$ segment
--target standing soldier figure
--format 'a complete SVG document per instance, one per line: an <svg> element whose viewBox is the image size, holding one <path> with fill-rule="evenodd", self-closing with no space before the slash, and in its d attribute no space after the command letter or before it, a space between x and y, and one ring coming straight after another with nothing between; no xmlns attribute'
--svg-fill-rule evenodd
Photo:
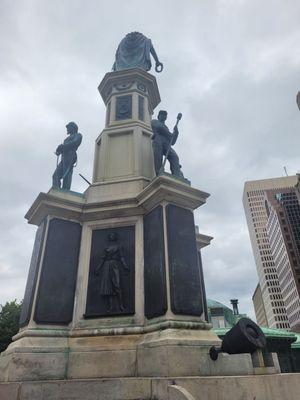
<svg viewBox="0 0 300 400"><path fill-rule="evenodd" d="M77 155L76 151L80 145L82 140L82 135L78 132L78 128L77 124L73 122L69 122L66 126L68 136L63 143L58 146L55 153L58 158L61 154L61 160L58 164L52 178L53 180L53 188L61 188L61 179L62 181L62 189L70 190L72 179L73 168L77 161Z"/></svg>
<svg viewBox="0 0 300 400"><path fill-rule="evenodd" d="M176 152L171 146L175 144L177 140L179 132L176 124L172 133L165 124L167 117L167 111L161 110L158 114L158 119L151 120L151 125L153 133L152 140L153 140L152 144L154 156L154 161L156 176L163 172L163 156L166 156L170 164L170 168L172 175L178 178L185 179L183 174L181 170L181 166L179 163L179 158Z"/></svg>

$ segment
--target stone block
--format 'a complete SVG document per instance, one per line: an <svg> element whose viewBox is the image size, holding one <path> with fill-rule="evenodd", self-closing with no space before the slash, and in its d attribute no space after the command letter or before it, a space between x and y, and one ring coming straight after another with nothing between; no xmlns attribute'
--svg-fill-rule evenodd
<svg viewBox="0 0 300 400"><path fill-rule="evenodd" d="M3 353L1 354L0 355L0 382L3 381L7 381L8 379L8 373L9 363L10 357Z"/></svg>
<svg viewBox="0 0 300 400"><path fill-rule="evenodd" d="M45 382L24 382L21 384L19 398L18 400L43 400L44 398L43 394L44 390ZM57 399L59 399L59 395L57 392Z"/></svg>
<svg viewBox="0 0 300 400"><path fill-rule="evenodd" d="M253 374L253 368L251 356L250 354L238 354L232 355L221 353L216 361L212 361L209 356L209 369L207 374L201 372L201 375L224 376L243 375L249 375Z"/></svg>
<svg viewBox="0 0 300 400"><path fill-rule="evenodd" d="M169 376L169 371L168 352L167 348L155 347L157 348L139 348L137 354L137 372L138 376L159 377L165 377Z"/></svg>
<svg viewBox="0 0 300 400"><path fill-rule="evenodd" d="M24 383L22 386L20 396L20 400L94 400L149 400L151 396L151 383L150 379L123 379L116 378L112 379L82 380L43 382L39 384L31 382Z"/></svg>
<svg viewBox="0 0 300 400"><path fill-rule="evenodd" d="M169 386L168 387L168 392L169 398L171 398L173 400L195 400L195 398L184 388L180 386L176 385L171 385Z"/></svg>
<svg viewBox="0 0 300 400"><path fill-rule="evenodd" d="M137 372L138 376L150 376L154 377L187 376L210 375L211 371L210 360L208 355L210 346L218 342L218 337L215 338L212 331L200 330L184 330L168 329L160 332L156 332L146 335L144 341L138 346L137 359Z"/></svg>
<svg viewBox="0 0 300 400"><path fill-rule="evenodd" d="M80 379L89 378L118 377L131 377L136 375L136 350L121 350L119 349L115 351L111 350L96 351L90 352L91 351L83 352L70 352L69 357L68 378L71 379L82 378Z"/></svg>
<svg viewBox="0 0 300 400"><path fill-rule="evenodd" d="M18 400L18 396L20 384L18 383L0 383L0 400Z"/></svg>
<svg viewBox="0 0 300 400"><path fill-rule="evenodd" d="M187 393L196 400L230 400L234 399L241 400L280 400L284 399L293 400L298 400L300 391L300 374L277 374L279 375L257 376L235 376L231 377L227 376L219 377L195 377L164 379L153 379L152 384L152 397L161 400L174 400L170 392L170 385L175 385L185 389L185 393Z"/></svg>
<svg viewBox="0 0 300 400"><path fill-rule="evenodd" d="M185 376L212 376L243 375L254 374L250 354L233 355L221 354L217 361L212 361L209 356L209 346L162 346L164 347L140 348L138 351L138 376L150 376L155 377L160 376L164 377Z"/></svg>
<svg viewBox="0 0 300 400"><path fill-rule="evenodd" d="M63 352L57 353L36 353L12 353L7 357L10 357L9 364L9 369L7 378L9 382L24 381L44 380L53 379L61 379L65 378L65 373L67 365L67 353Z"/></svg>

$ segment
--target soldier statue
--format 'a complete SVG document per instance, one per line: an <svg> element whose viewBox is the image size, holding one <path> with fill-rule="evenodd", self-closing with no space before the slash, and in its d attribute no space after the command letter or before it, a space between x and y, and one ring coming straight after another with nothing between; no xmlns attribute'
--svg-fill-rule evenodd
<svg viewBox="0 0 300 400"><path fill-rule="evenodd" d="M145 36L141 33L137 32L131 32L126 35L122 40L119 45L116 52L114 65L113 66L113 71L116 71L133 68L140 68L146 71L150 70L152 65L151 60L150 54L152 55L155 61L155 68L156 72L161 72L163 69L163 64L160 62L152 44L151 40Z"/></svg>
<svg viewBox="0 0 300 400"><path fill-rule="evenodd" d="M68 136L63 143L58 146L55 153L57 156L57 166L55 171L52 177L53 181L53 188L61 188L61 179L62 181L62 189L70 190L72 180L73 168L77 161L77 154L76 152L82 141L82 135L78 132L78 128L77 124L73 122L69 122L66 126ZM58 163L59 156L61 156L61 160Z"/></svg>
<svg viewBox="0 0 300 400"><path fill-rule="evenodd" d="M152 140L152 144L154 156L155 171L157 175L161 174L164 170L163 157L164 155L170 164L170 168L172 175L178 178L185 179L183 174L181 170L181 166L179 162L179 158L176 152L171 146L175 144L177 140L179 132L177 127L179 119L181 118L181 114L178 113L177 122L172 133L165 124L167 117L167 111L160 110L158 114L158 118L151 121L151 125L153 133Z"/></svg>

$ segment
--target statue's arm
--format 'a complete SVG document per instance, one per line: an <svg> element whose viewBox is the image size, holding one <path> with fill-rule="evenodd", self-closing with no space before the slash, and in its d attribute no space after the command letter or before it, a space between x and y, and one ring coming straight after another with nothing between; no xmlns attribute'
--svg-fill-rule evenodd
<svg viewBox="0 0 300 400"><path fill-rule="evenodd" d="M161 72L163 69L163 65L159 60L156 52L152 44L151 45L150 52L152 55L155 61L155 69L157 72Z"/></svg>
<svg viewBox="0 0 300 400"><path fill-rule="evenodd" d="M128 267L124 257L123 249L121 245L119 248L119 254L121 263L126 271L129 271L129 267Z"/></svg>
<svg viewBox="0 0 300 400"><path fill-rule="evenodd" d="M174 145L176 143L179 133L177 126L175 126L173 131L172 138L172 145Z"/></svg>
<svg viewBox="0 0 300 400"><path fill-rule="evenodd" d="M159 63L159 60L156 52L153 46L154 45L151 45L150 52L152 55L156 63Z"/></svg>
<svg viewBox="0 0 300 400"><path fill-rule="evenodd" d="M58 157L63 151L63 144L60 144L57 148L55 152L55 153Z"/></svg>
<svg viewBox="0 0 300 400"><path fill-rule="evenodd" d="M82 135L79 133L78 133L66 143L63 144L63 147L64 151L72 150L73 149L77 150L77 149L80 145L82 141Z"/></svg>

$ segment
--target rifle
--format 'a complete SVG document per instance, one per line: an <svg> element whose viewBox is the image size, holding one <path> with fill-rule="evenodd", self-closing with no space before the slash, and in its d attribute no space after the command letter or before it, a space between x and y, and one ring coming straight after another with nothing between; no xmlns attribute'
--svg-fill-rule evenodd
<svg viewBox="0 0 300 400"><path fill-rule="evenodd" d="M172 145L173 139L173 135L170 140L170 141L167 152L166 153L165 157L163 161L163 163L160 169L159 174L162 174L164 172L164 168ZM180 120L181 120L182 116L182 113L178 113L176 123L174 127L173 132L176 130ZM178 133L177 135L176 139L177 141Z"/></svg>

